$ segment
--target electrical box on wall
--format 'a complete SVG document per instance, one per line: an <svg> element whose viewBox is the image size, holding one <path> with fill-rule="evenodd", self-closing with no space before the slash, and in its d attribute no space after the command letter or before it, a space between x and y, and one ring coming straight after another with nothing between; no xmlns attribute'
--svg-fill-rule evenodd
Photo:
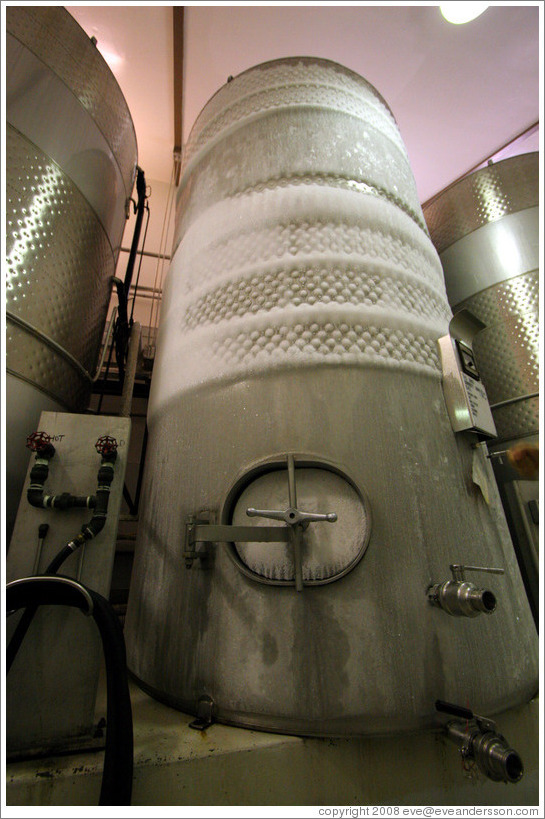
<svg viewBox="0 0 545 819"><path fill-rule="evenodd" d="M59 606L41 606L36 612L7 677L6 692L7 736L8 753L12 755L28 750L61 748L67 743L92 736L96 692L101 659L100 637L92 618L86 617L80 611ZM130 418L45 412L41 414L39 430L48 435L56 451L49 461L49 471L44 487L44 497L66 493L79 496L92 496L97 490L97 477L102 458L96 448L97 440L105 435L116 439L117 450L105 524L97 535L82 546L63 563L58 573L76 579L85 586L107 597L110 587L130 434ZM38 508L30 504L27 498L31 470L37 460L31 456L6 565L7 582L42 573L59 551L76 536L94 514L90 508ZM17 611L8 618L6 631L8 645L22 613Z"/></svg>
<svg viewBox="0 0 545 819"><path fill-rule="evenodd" d="M455 432L468 430L496 437L496 429L485 388L483 384L476 364L472 346L473 337L486 326L465 309L454 316L449 325L449 334L438 340L443 372L443 388L446 405L452 427Z"/></svg>

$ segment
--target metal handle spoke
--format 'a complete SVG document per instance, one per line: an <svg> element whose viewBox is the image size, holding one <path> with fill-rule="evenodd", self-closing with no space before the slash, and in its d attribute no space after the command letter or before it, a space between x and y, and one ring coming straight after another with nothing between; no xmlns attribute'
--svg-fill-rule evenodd
<svg viewBox="0 0 545 819"><path fill-rule="evenodd" d="M253 508L248 508L246 511L247 516L252 517L259 517L276 520L285 520L285 512L278 510L261 510Z"/></svg>
<svg viewBox="0 0 545 819"><path fill-rule="evenodd" d="M288 454L287 458L288 476L288 484L289 506L294 509L297 507L296 487L295 476L295 464L293 454Z"/></svg>
<svg viewBox="0 0 545 819"><path fill-rule="evenodd" d="M299 520L301 522L319 522L323 521L332 523L337 521L337 513L330 513L324 514L316 513L298 512Z"/></svg>

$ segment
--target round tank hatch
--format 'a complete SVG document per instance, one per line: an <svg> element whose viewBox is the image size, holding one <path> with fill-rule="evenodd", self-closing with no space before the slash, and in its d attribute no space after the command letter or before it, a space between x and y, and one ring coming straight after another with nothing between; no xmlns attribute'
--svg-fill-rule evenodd
<svg viewBox="0 0 545 819"><path fill-rule="evenodd" d="M293 479L294 493L290 491L289 469L277 462L262 466L241 481L232 506L231 523L236 526L247 526L250 522L257 527L272 527L292 528L294 537L298 528L302 583L306 586L329 583L343 576L357 564L365 552L370 536L371 520L368 505L363 495L346 475L336 469L316 462L300 461L294 464ZM256 581L277 585L294 585L296 581L296 557L293 537L284 542L248 542L232 544L230 554L241 571ZM296 515L304 517L294 528L289 525ZM273 515L281 515L284 519L274 519Z"/></svg>

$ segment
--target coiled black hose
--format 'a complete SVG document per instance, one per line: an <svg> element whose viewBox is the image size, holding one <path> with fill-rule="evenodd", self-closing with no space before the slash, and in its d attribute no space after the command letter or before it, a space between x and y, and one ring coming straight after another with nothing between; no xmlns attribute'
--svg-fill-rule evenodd
<svg viewBox="0 0 545 819"><path fill-rule="evenodd" d="M12 582L7 586L6 601L8 611L26 607L26 612L41 605L66 605L79 608L94 619L101 636L105 660L107 679L107 732L102 781L99 805L117 806L131 805L133 762L133 738L132 715L126 665L126 654L123 634L118 618L107 599L70 578L59 576L37 576Z"/></svg>
<svg viewBox="0 0 545 819"><path fill-rule="evenodd" d="M30 626L38 608L38 604L30 604L24 611L15 629L6 649L6 674L9 672L25 636ZM46 575L56 573L62 564L74 551L66 545L57 554L48 566L45 572ZM8 606L8 613L10 609Z"/></svg>
<svg viewBox="0 0 545 819"><path fill-rule="evenodd" d="M44 574L55 574L70 555L88 541L98 535L104 527L107 517L110 489L114 474L114 467L117 451L103 453L97 479L98 485L96 495L92 497L94 511L91 519L81 527L81 531L65 546L57 553L45 570ZM6 652L6 673L8 673L26 633L30 626L36 612L37 606L29 606L22 615L9 643ZM48 475L46 470L43 482Z"/></svg>

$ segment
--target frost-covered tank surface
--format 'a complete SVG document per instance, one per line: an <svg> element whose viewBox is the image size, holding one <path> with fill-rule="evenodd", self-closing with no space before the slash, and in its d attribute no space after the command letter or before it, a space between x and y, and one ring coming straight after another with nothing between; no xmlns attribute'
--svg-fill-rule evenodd
<svg viewBox="0 0 545 819"><path fill-rule="evenodd" d="M353 735L410 730L434 725L436 699L471 705L476 713L491 714L531 699L537 684L537 637L488 461L474 447L473 433L453 434L443 397L437 339L447 334L450 317L441 266L426 229L406 151L388 105L364 79L338 64L314 58L290 58L260 65L234 78L212 98L196 121L184 154L173 256L166 286L148 419L150 434L140 526L125 630L130 668L147 692L180 709L243 726L310 735ZM467 577L488 588L498 600L496 612L456 618L428 602L428 588L451 579L450 564L503 568L506 574ZM472 482L475 468L485 491Z"/></svg>

